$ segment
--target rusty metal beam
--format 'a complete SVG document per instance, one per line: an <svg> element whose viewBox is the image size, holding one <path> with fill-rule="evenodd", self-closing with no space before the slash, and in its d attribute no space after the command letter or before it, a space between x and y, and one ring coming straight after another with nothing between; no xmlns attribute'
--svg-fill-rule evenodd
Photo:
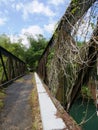
<svg viewBox="0 0 98 130"><path fill-rule="evenodd" d="M1 62L3 67L3 68L6 78L7 82L8 80L8 78L5 66L3 59L1 52L0 53Z"/></svg>
<svg viewBox="0 0 98 130"><path fill-rule="evenodd" d="M59 23L57 28L52 36L52 37L49 42L43 53L40 58L38 66L38 72L43 79L46 80L44 79L48 77L44 77L44 75L41 75L44 73L41 73L40 68L42 71L41 65L42 67L42 61L45 60L44 65L45 66L46 66L47 62L47 59L51 49L54 45L54 44L58 44L55 42L56 37L55 39L55 34L59 34L57 33L60 32L63 27L63 31L69 35L70 36L71 36L71 32L73 28L73 27L77 22L92 5L96 0L90 0L83 2L83 0L80 0L76 1L76 2L75 4L73 0L72 0L64 15L62 17ZM47 71L45 67L44 69L45 70L43 70L46 75L47 75ZM74 8L75 8L75 12L73 13L72 13ZM76 8L77 7L79 8ZM59 39L59 36L58 37Z"/></svg>
<svg viewBox="0 0 98 130"><path fill-rule="evenodd" d="M6 79L6 80L2 78L0 80L0 87L8 83L21 76L25 74L26 70L26 66L25 62L20 59L8 51L2 47L0 45L0 52L1 66L0 67L2 67L2 71L1 74L2 72L2 77L4 77L5 75ZM7 57L7 61L6 59Z"/></svg>
<svg viewBox="0 0 98 130"><path fill-rule="evenodd" d="M21 62L26 63L20 59L8 51L2 47L0 45L0 50L1 54L3 54L7 57L12 57L12 58Z"/></svg>

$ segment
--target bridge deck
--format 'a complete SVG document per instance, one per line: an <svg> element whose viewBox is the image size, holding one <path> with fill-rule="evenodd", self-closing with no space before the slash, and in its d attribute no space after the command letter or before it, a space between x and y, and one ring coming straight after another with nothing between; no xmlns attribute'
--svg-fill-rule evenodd
<svg viewBox="0 0 98 130"><path fill-rule="evenodd" d="M32 74L29 74L17 80L6 89L7 97L6 95L5 101L5 105L1 113L0 114L0 130L32 130L32 109L30 103L30 98L31 90L33 89L32 78ZM80 130L80 129L76 127L75 123L69 118L68 114L63 114L66 116L65 121L61 118L57 109L53 103L46 90L41 82L41 81L37 74L35 73L36 84L38 92L39 101L41 116L43 126L43 130Z"/></svg>
<svg viewBox="0 0 98 130"><path fill-rule="evenodd" d="M5 100L5 106L3 110L0 115L0 130L32 130L32 113L30 103L29 105L30 94L33 87L31 80L32 79L32 75L30 74L31 75L27 75L22 78L18 80L17 80L6 89L7 96Z"/></svg>

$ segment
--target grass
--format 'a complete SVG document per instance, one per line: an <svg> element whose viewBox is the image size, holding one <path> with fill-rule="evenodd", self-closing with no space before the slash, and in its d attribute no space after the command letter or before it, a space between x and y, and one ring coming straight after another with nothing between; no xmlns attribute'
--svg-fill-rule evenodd
<svg viewBox="0 0 98 130"><path fill-rule="evenodd" d="M4 105L3 100L5 96L5 94L3 90L0 90L0 111L2 109Z"/></svg>
<svg viewBox="0 0 98 130"><path fill-rule="evenodd" d="M33 86L34 86L31 97L32 110L33 120L33 126L32 130L43 130L42 125L41 116L40 115L40 111L38 99L37 89L35 79L33 75Z"/></svg>
<svg viewBox="0 0 98 130"><path fill-rule="evenodd" d="M0 109L1 111L1 107L2 109L4 105L2 100L0 100Z"/></svg>
<svg viewBox="0 0 98 130"><path fill-rule="evenodd" d="M24 80L22 77L16 80L14 81L17 82L23 82Z"/></svg>

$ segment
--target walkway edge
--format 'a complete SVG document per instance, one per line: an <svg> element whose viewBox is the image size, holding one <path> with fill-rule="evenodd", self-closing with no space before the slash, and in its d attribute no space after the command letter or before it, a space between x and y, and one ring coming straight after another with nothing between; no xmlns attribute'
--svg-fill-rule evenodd
<svg viewBox="0 0 98 130"><path fill-rule="evenodd" d="M39 102L41 115L42 122L43 128L43 130L63 130L67 128L62 118L56 116L57 114L57 110L51 99L45 89L37 73L34 73L36 83L38 95Z"/></svg>

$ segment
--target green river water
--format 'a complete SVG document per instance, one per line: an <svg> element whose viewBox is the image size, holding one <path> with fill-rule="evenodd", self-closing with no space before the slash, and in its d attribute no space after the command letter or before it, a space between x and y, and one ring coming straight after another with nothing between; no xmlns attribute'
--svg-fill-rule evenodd
<svg viewBox="0 0 98 130"><path fill-rule="evenodd" d="M79 125L80 123L85 116L86 116L86 121L88 121L81 126L82 128L82 130L98 130L98 116L96 114L96 108L94 103L93 100L90 100L88 104L88 100L83 101L81 98L79 99L77 99L74 103L70 110L70 114L75 120ZM87 115L85 114L87 113ZM86 111L87 109L87 112Z"/></svg>

